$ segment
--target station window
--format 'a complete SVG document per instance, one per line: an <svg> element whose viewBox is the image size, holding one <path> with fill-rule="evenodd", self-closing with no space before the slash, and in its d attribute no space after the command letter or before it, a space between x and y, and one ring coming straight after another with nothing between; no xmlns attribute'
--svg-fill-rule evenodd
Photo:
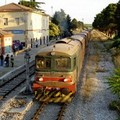
<svg viewBox="0 0 120 120"><path fill-rule="evenodd" d="M4 25L8 25L8 18L4 18Z"/></svg>
<svg viewBox="0 0 120 120"><path fill-rule="evenodd" d="M20 19L19 18L15 18L16 24L19 25L20 23Z"/></svg>

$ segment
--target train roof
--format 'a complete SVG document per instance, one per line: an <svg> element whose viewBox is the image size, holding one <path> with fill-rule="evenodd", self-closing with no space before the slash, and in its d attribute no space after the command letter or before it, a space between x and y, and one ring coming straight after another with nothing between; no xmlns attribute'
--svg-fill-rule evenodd
<svg viewBox="0 0 120 120"><path fill-rule="evenodd" d="M74 40L67 38L60 40L55 43L55 44L48 46L45 47L40 50L37 55L44 55L42 56L46 55L45 56L53 53L59 55L66 55L70 56L74 54L75 54L75 53L78 49L79 46L80 48L80 42L76 41L78 40Z"/></svg>
<svg viewBox="0 0 120 120"><path fill-rule="evenodd" d="M84 35L80 34L77 34L70 37L73 39L74 39L82 41L84 39Z"/></svg>

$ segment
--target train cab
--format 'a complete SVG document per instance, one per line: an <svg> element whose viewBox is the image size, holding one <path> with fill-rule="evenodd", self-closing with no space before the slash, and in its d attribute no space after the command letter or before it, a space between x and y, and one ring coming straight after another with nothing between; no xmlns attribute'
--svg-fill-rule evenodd
<svg viewBox="0 0 120 120"><path fill-rule="evenodd" d="M77 83L79 80L80 72L81 70L84 57L85 42L86 38L83 38L87 35L75 35L70 38L66 38L58 41L56 43L41 49L36 55L35 58L35 78L33 84L33 89L35 93L36 99L39 99L39 101L44 101L44 99L43 98L47 95L49 94L51 96L52 94L52 99L49 101L56 102L66 102L70 101L76 92L77 90ZM44 96L43 97L39 97L42 96Z"/></svg>

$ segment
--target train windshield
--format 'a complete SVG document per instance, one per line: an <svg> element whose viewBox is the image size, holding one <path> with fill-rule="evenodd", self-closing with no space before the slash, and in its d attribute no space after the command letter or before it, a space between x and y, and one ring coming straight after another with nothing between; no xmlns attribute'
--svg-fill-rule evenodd
<svg viewBox="0 0 120 120"><path fill-rule="evenodd" d="M72 69L71 68L71 58L67 57L47 57L37 56L36 59L36 69L39 70L51 70L64 71Z"/></svg>
<svg viewBox="0 0 120 120"><path fill-rule="evenodd" d="M64 70L72 68L71 67L71 59L67 57L65 58L61 57L59 58L55 58L55 69L58 70Z"/></svg>
<svg viewBox="0 0 120 120"><path fill-rule="evenodd" d="M37 57L36 60L36 68L39 69L50 69L51 67L51 58L41 57Z"/></svg>

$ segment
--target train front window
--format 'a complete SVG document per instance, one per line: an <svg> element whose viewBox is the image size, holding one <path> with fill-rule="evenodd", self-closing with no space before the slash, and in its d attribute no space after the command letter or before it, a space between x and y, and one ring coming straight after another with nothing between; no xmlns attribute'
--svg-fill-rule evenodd
<svg viewBox="0 0 120 120"><path fill-rule="evenodd" d="M55 68L58 70L66 70L71 68L71 62L70 58L66 58L60 57L59 58L55 58Z"/></svg>
<svg viewBox="0 0 120 120"><path fill-rule="evenodd" d="M36 59L36 68L39 69L50 69L51 67L51 60L52 59L43 57L39 57L37 58Z"/></svg>

